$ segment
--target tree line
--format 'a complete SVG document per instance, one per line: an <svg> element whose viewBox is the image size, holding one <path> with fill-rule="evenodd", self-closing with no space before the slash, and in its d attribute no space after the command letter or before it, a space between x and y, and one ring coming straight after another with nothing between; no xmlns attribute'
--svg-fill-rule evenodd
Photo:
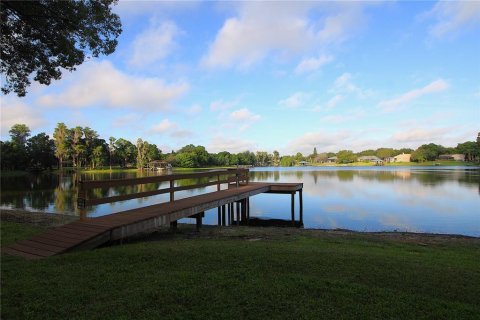
<svg viewBox="0 0 480 320"><path fill-rule="evenodd" d="M355 153L350 150L342 150L336 153L318 153L316 147L310 155L304 155L299 152L294 155L281 155L277 150L270 153L265 151L232 153L225 151L217 153L210 153L202 146L187 145L176 151L164 153L155 144L139 138L135 144L123 138L109 137L108 141L99 137L98 133L91 128L78 126L69 129L64 123L58 123L51 138L43 132L31 137L31 130L24 124L15 124L10 128L10 141L0 141L1 152L0 163L1 170L41 170L68 167L94 169L100 167L114 167L127 168L132 167L143 168L150 162L155 160L167 162L174 166L189 168L212 166L250 165L255 166L294 166L300 164L304 161L310 163L321 163L336 155L336 163L349 163L357 161L358 157L365 156L376 156L382 159L393 157L402 153L410 153L412 161L420 162L436 160L440 154L464 154L467 161L480 161L480 134L476 142L470 141L460 143L455 147L445 147L431 143L422 145L415 150L407 148L400 149L386 148L370 149Z"/></svg>

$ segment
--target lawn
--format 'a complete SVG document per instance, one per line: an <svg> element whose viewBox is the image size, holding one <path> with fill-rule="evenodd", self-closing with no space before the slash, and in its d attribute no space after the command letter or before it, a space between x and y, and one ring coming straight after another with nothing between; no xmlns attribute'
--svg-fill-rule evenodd
<svg viewBox="0 0 480 320"><path fill-rule="evenodd" d="M286 229L276 229L274 237L266 229L240 228L224 228L230 236L215 236L203 230L199 236L183 233L172 235L152 237L127 244L62 255L39 261L28 261L2 254L1 268L1 319L310 319L477 319L480 312L480 247L478 239L453 238L439 241L406 241L407 237L382 237L370 234L348 233L333 233L306 231L290 232ZM1 222L2 246L45 229L11 222Z"/></svg>

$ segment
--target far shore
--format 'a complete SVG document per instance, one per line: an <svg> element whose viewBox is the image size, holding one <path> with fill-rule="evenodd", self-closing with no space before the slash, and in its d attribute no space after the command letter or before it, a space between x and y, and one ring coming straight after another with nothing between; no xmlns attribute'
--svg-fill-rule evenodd
<svg viewBox="0 0 480 320"><path fill-rule="evenodd" d="M280 168L294 168L317 167L329 167L333 168L338 167L344 168L347 167L407 167L430 166L434 167L441 166L449 166L453 167L458 166L480 167L480 163L461 161L439 160L437 161L415 162L406 162L386 163L380 166L376 165L371 162L356 162L344 164L334 163L315 163L302 166L298 165L289 167L277 166L252 166L248 168L265 168L269 167ZM108 167L99 167L94 169L84 168L65 167L61 170L57 169L50 170L46 170L40 173L58 173L62 172L66 173L71 172L94 173L119 172L136 172L140 169L133 167L120 168L122 167L114 167L112 168ZM173 167L173 169L178 171L211 170L225 168L237 168L237 166L212 166L208 167L197 167L193 168ZM27 171L0 171L1 176L19 176L29 174Z"/></svg>

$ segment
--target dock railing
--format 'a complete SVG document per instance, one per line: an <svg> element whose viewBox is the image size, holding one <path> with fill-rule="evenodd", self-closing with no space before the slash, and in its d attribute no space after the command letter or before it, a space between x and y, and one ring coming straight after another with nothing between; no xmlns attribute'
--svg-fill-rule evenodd
<svg viewBox="0 0 480 320"><path fill-rule="evenodd" d="M169 202L175 202L175 192L201 188L217 185L217 191L221 191L221 184L227 184L229 188L237 188L242 185L248 184L249 180L249 169L236 168L232 169L214 170L197 173L173 174L166 175L135 178L103 180L78 181L79 189L77 199L77 205L80 210L84 210L87 207L96 205L152 196L162 194L169 194ZM169 187L146 191L133 191L127 194L115 195L109 195L102 197L95 197L91 190L94 189L105 189L115 187L130 186L166 182L169 181ZM208 182L198 182L188 185L176 185L176 181L198 179L208 179ZM211 181L212 176L215 180Z"/></svg>

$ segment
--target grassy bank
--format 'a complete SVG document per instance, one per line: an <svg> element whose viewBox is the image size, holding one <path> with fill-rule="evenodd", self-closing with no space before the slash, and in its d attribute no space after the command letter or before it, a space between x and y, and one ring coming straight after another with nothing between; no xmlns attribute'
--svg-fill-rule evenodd
<svg viewBox="0 0 480 320"><path fill-rule="evenodd" d="M475 319L480 313L480 247L478 239L424 237L394 236L284 229L224 228L206 228L198 235L187 229L178 234L161 233L127 244L90 251L67 254L39 261L28 261L2 254L1 282L2 290L1 309L3 319L117 319L148 318L177 319L295 319L299 318L322 319L402 318L461 319ZM45 229L4 221L2 227L2 246Z"/></svg>

